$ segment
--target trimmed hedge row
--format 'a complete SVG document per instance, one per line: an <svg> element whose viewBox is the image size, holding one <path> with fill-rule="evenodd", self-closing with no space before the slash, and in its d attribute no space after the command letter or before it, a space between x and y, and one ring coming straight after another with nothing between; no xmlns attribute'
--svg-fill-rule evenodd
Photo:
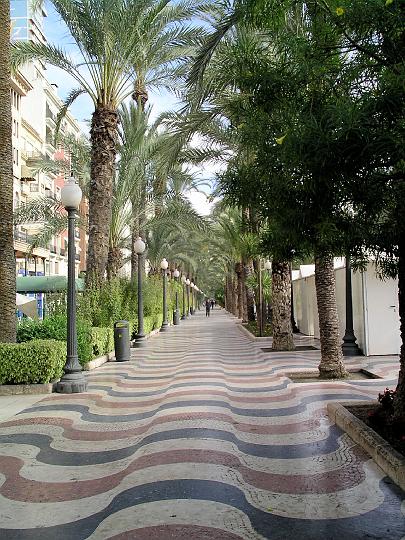
<svg viewBox="0 0 405 540"><path fill-rule="evenodd" d="M66 343L54 340L33 340L25 343L0 343L0 384L23 384L48 383L55 379L59 379L62 375L66 357Z"/></svg>
<svg viewBox="0 0 405 540"><path fill-rule="evenodd" d="M65 315L55 315L42 321L28 320L24 320L18 325L17 332L17 343L26 342L37 339L47 339L62 341L66 342L67 338L67 319ZM77 323L78 357L81 364L86 363L93 359L93 351L91 337L91 328L89 324L79 319Z"/></svg>
<svg viewBox="0 0 405 540"><path fill-rule="evenodd" d="M78 354L79 360L81 364L85 364L97 357L108 353L114 350L113 328L90 327L90 325L82 320L77 320ZM17 331L17 343L28 342L37 339L51 339L66 342L67 336L67 321L65 315L55 315L42 321L26 320L19 324Z"/></svg>
<svg viewBox="0 0 405 540"><path fill-rule="evenodd" d="M83 365L100 356L109 353L114 350L114 328L92 327L84 321L79 319L77 323L78 351L79 362ZM20 323L17 330L17 343L31 342L33 340L54 340L66 342L67 334L67 323L66 316L62 315L55 315L41 321L25 320ZM157 313L144 318L144 330L146 334L160 327L164 318L161 313ZM133 338L137 331L137 320L130 320L130 335Z"/></svg>

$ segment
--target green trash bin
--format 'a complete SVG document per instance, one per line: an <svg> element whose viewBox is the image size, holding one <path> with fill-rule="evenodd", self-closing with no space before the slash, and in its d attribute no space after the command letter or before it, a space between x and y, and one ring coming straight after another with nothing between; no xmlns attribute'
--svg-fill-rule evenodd
<svg viewBox="0 0 405 540"><path fill-rule="evenodd" d="M124 362L130 360L130 351L129 328L129 321L119 320L114 325L114 337L115 357L117 362Z"/></svg>

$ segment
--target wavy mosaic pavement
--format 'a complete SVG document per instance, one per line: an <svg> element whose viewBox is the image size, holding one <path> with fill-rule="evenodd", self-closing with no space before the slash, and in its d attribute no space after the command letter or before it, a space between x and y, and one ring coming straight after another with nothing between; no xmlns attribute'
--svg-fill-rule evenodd
<svg viewBox="0 0 405 540"><path fill-rule="evenodd" d="M330 423L325 411L328 400L368 400L386 386L395 384L399 364L392 358L374 358L363 365L384 379L293 384L284 373L316 367L320 352L265 353L241 333L232 317L217 309L208 320L200 314L150 341L145 349L135 352L131 363L110 363L88 375L89 393L66 396L51 395L0 426L0 537L9 540L79 540L84 539L191 540L286 539L294 536L300 540L403 539L405 535L405 496L350 438Z"/></svg>

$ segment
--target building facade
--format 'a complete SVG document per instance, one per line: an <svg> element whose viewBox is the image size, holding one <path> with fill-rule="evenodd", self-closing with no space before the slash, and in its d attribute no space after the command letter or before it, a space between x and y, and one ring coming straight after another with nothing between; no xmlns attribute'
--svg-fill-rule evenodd
<svg viewBox="0 0 405 540"><path fill-rule="evenodd" d="M70 161L70 155L61 145L56 145L55 140L56 117L63 104L56 85L47 80L45 67L41 62L35 61L23 65L12 81L13 169L14 209L38 199L48 197L59 200L66 174L38 171L38 162L45 159ZM18 275L67 275L67 231L53 236L47 244L39 248L31 249L30 239L44 230L44 223L29 222L15 227L16 270ZM43 30L43 17L47 16L44 8L31 13L31 0L11 0L12 28L12 39L46 43L46 39ZM86 269L87 232L84 228L76 228L76 274ZM79 124L68 112L61 124L60 133L78 138L83 136ZM87 211L87 204L84 200L80 210L86 217Z"/></svg>

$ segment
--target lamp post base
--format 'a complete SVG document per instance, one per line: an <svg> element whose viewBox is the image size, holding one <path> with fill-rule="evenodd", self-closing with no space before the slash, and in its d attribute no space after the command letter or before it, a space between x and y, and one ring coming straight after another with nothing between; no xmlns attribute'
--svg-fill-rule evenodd
<svg viewBox="0 0 405 540"><path fill-rule="evenodd" d="M169 326L167 321L164 321L162 324L161 329L160 327L160 332L164 332L168 330L168 326Z"/></svg>
<svg viewBox="0 0 405 540"><path fill-rule="evenodd" d="M180 321L179 313L178 310L175 310L173 313L173 324L175 325L179 325Z"/></svg>
<svg viewBox="0 0 405 540"><path fill-rule="evenodd" d="M61 379L56 385L56 392L65 394L80 393L87 391L87 381L82 372L77 373L65 374Z"/></svg>
<svg viewBox="0 0 405 540"><path fill-rule="evenodd" d="M136 335L135 339L133 342L133 348L141 348L146 346L146 339L144 335Z"/></svg>
<svg viewBox="0 0 405 540"><path fill-rule="evenodd" d="M345 335L343 339L344 343L342 345L342 350L343 356L361 356L363 355L361 350L357 344L356 339L354 335L353 336L349 335L349 336Z"/></svg>

